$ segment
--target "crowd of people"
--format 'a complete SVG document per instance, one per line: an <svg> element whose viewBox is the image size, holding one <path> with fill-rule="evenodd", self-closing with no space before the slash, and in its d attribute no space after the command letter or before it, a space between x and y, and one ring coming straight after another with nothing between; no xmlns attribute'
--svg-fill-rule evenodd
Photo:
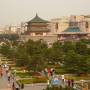
<svg viewBox="0 0 90 90"><path fill-rule="evenodd" d="M19 90L24 88L24 84L19 83L17 82L15 77L11 72L11 67L6 64L2 64L4 65L0 65L0 77L3 78L1 77L6 76L8 83L8 87L11 87L12 89L13 90Z"/></svg>
<svg viewBox="0 0 90 90"><path fill-rule="evenodd" d="M49 78L48 82L47 80L48 85L58 85L64 87L74 87L74 80L72 79L67 79L66 80L65 75L61 75L57 76L55 73L55 72L54 68L48 68L50 69L45 68L42 73L44 74L41 74Z"/></svg>
<svg viewBox="0 0 90 90"><path fill-rule="evenodd" d="M64 87L62 88L67 87L72 87L73 89L74 85L74 80L72 79L65 79L64 75L59 75L61 76L55 76L51 78L50 79L50 84L52 85L56 85Z"/></svg>

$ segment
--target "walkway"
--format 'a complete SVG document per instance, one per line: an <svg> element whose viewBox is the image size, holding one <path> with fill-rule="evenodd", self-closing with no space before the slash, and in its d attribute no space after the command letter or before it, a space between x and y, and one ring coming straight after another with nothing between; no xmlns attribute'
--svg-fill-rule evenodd
<svg viewBox="0 0 90 90"><path fill-rule="evenodd" d="M7 79L7 74L6 76L4 69L3 71L3 77L0 77L0 90L11 90L10 86Z"/></svg>
<svg viewBox="0 0 90 90"><path fill-rule="evenodd" d="M42 83L40 84L33 84L25 85L25 86L23 90L41 90L46 89L47 85L48 84Z"/></svg>

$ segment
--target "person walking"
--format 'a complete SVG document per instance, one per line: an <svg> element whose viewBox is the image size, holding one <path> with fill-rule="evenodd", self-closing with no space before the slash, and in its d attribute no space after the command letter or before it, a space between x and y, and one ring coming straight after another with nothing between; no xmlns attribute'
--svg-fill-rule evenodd
<svg viewBox="0 0 90 90"><path fill-rule="evenodd" d="M13 81L12 84L12 90L15 90L15 85Z"/></svg>
<svg viewBox="0 0 90 90"><path fill-rule="evenodd" d="M9 83L10 81L10 79L11 75L10 70L7 74L8 80Z"/></svg>
<svg viewBox="0 0 90 90"><path fill-rule="evenodd" d="M69 78L67 82L68 83L68 87L70 87L71 82Z"/></svg>
<svg viewBox="0 0 90 90"><path fill-rule="evenodd" d="M74 81L75 80L71 79L71 87L75 86L74 85Z"/></svg>
<svg viewBox="0 0 90 90"><path fill-rule="evenodd" d="M13 83L15 84L15 90L20 90L20 87L18 83L17 82Z"/></svg>
<svg viewBox="0 0 90 90"><path fill-rule="evenodd" d="M25 84L21 83L21 89L24 89L24 85Z"/></svg>
<svg viewBox="0 0 90 90"><path fill-rule="evenodd" d="M3 71L1 65L0 67L0 74L1 78L3 75Z"/></svg>

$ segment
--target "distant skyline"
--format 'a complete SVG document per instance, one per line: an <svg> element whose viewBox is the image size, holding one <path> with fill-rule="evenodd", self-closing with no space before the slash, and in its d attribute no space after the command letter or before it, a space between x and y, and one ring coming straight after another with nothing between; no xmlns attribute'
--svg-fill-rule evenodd
<svg viewBox="0 0 90 90"><path fill-rule="evenodd" d="M41 18L48 20L51 20L53 18L58 18L62 16L77 15L90 15L90 0L0 0L0 26L5 25L12 25L27 21L31 20L35 15L37 12L38 14Z"/></svg>

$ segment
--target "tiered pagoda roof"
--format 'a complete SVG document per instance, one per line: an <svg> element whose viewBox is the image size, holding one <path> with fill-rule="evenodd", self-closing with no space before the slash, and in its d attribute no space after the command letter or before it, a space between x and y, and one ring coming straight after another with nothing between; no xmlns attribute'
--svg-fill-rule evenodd
<svg viewBox="0 0 90 90"><path fill-rule="evenodd" d="M49 23L49 21L44 20L37 15L39 14L36 14L36 15L33 19L28 22L29 23Z"/></svg>

